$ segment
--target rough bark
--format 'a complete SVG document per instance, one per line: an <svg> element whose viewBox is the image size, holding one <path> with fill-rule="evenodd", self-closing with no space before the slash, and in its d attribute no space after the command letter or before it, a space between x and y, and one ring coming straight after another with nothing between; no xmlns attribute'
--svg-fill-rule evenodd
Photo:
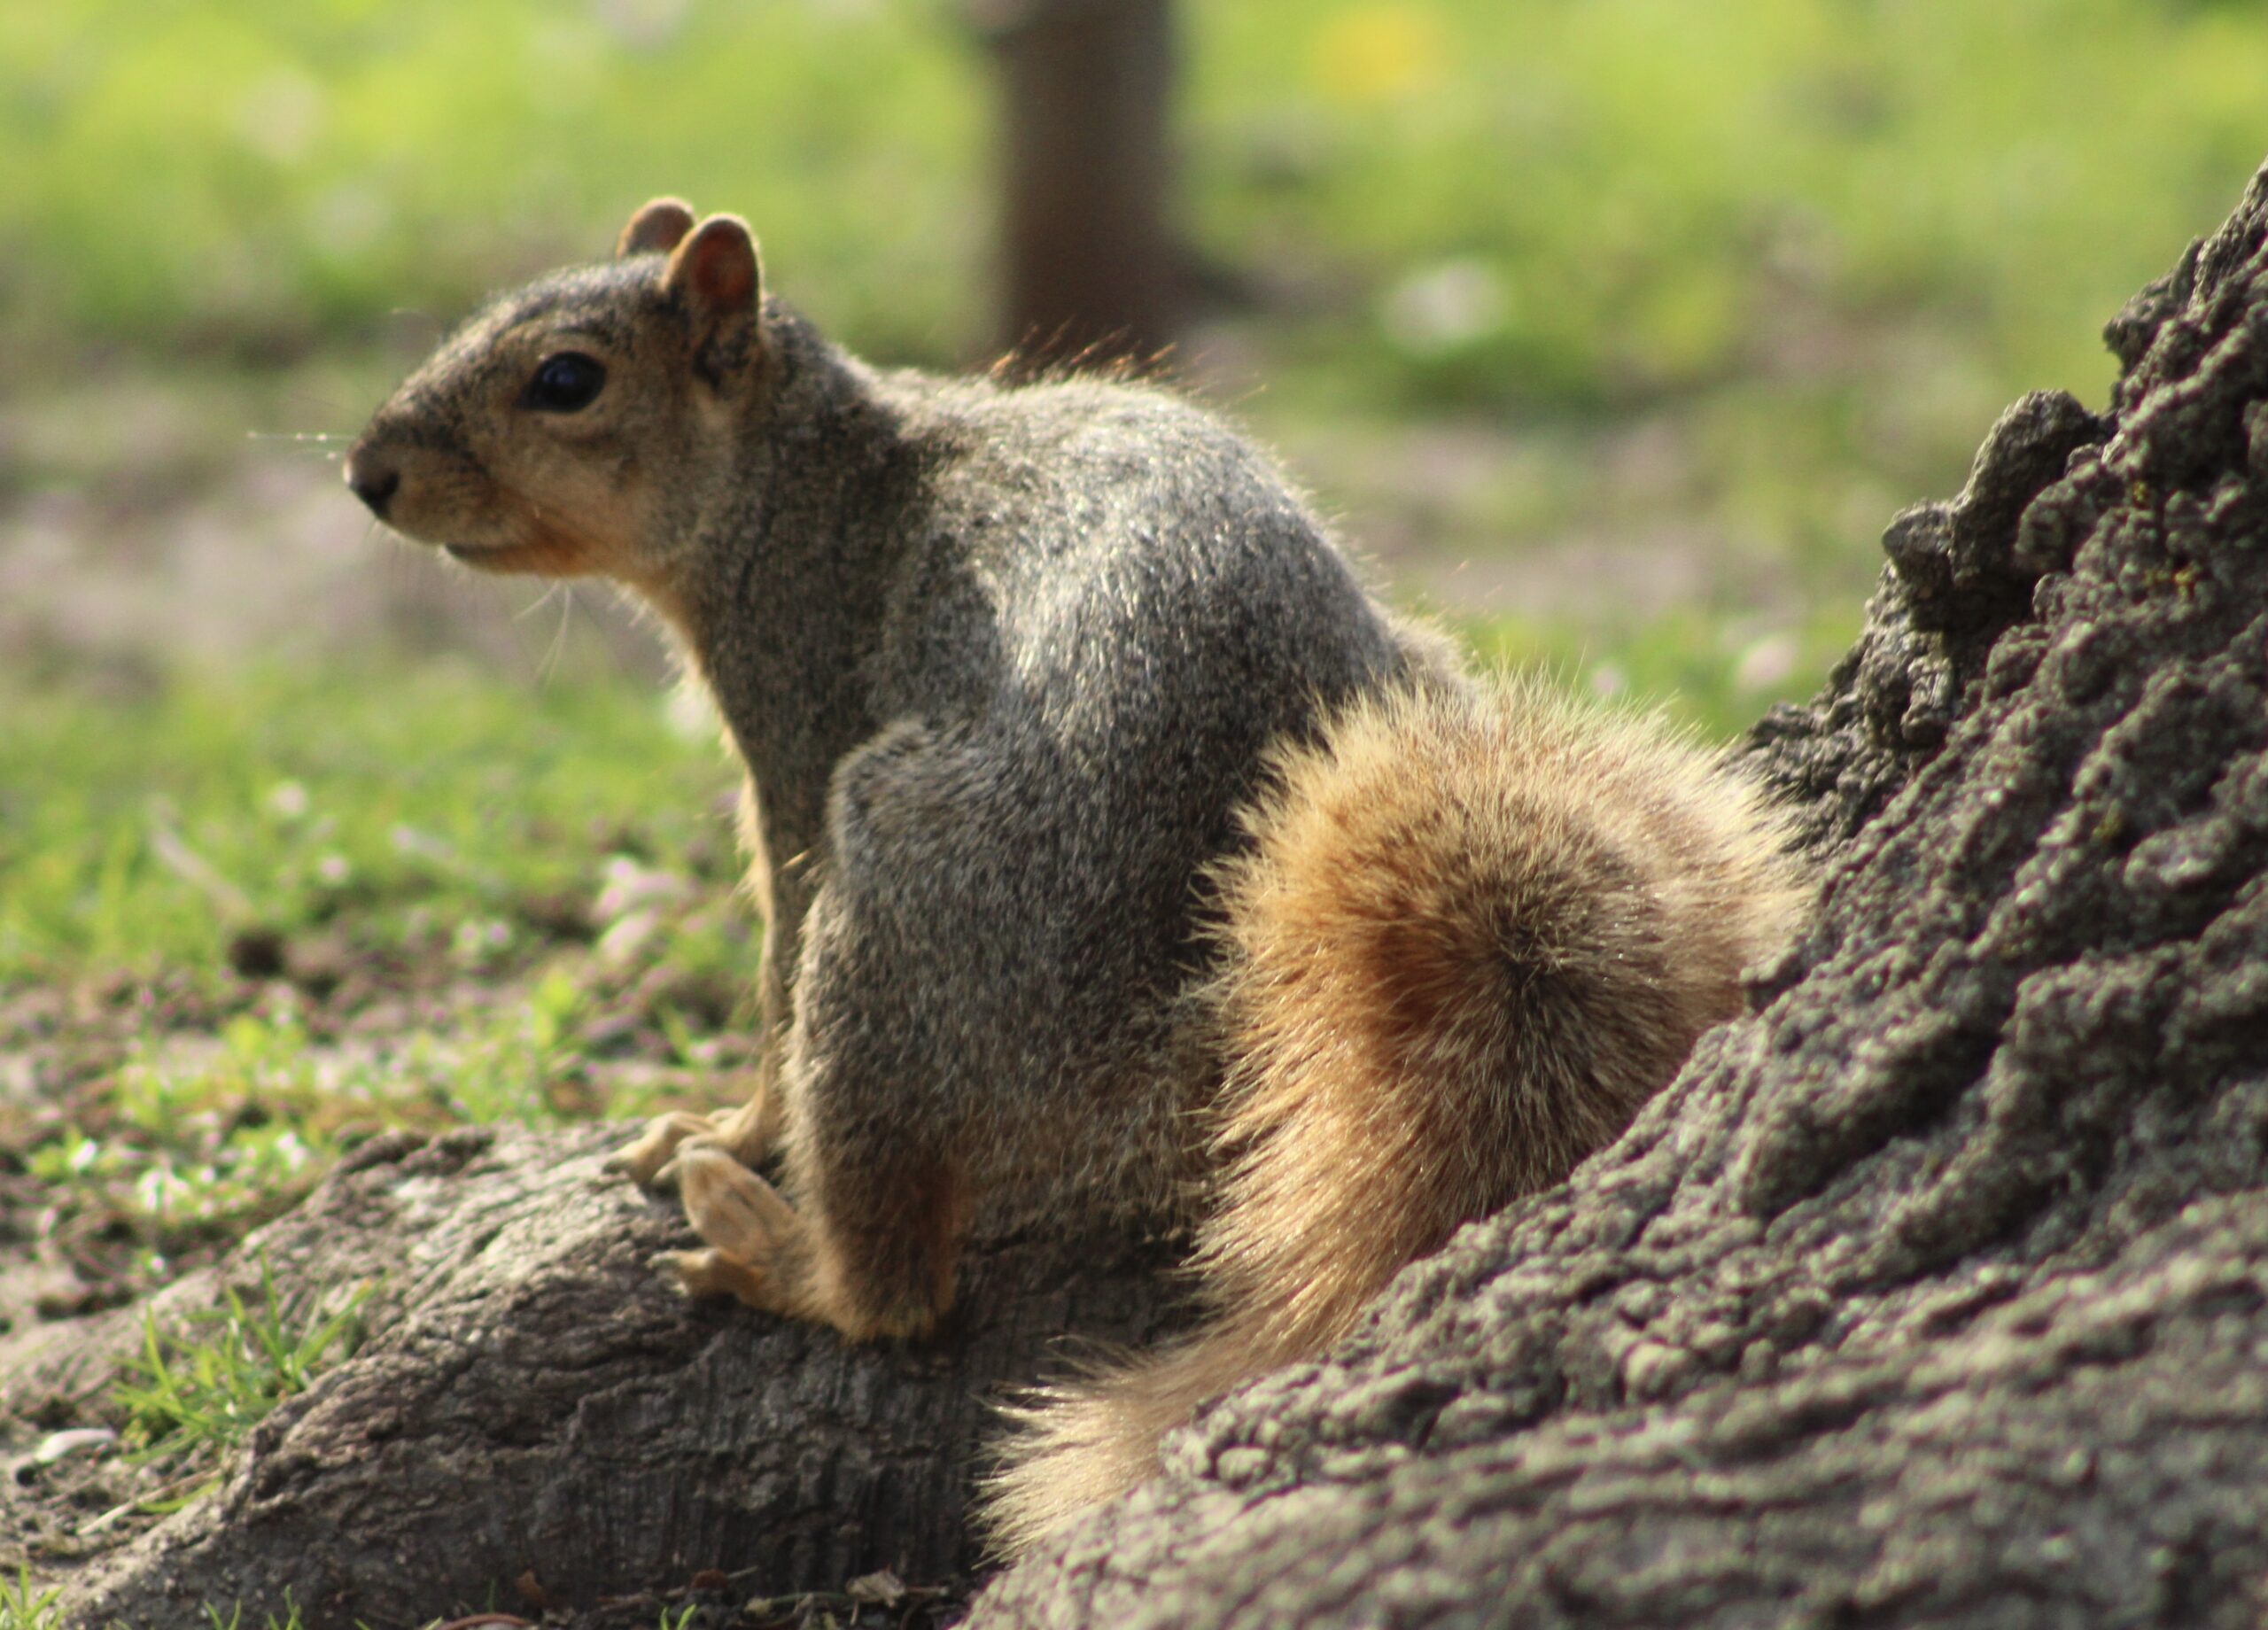
<svg viewBox="0 0 2268 1630"><path fill-rule="evenodd" d="M1813 933L1759 988L1759 1014L1717 1032L1629 1133L1559 1189L1510 1208L1402 1275L1339 1351L1219 1402L1169 1444L1167 1473L1003 1578L975 1604L971 1629L1052 1626L2257 1624L2268 1611L2268 172L2225 229L2131 305L2108 331L2125 371L2104 420L2057 395L2026 398L1997 425L1961 499L1901 515L1866 634L1817 704L1767 719L1756 749L1798 797L1831 869Z"/></svg>
<svg viewBox="0 0 2268 1630"><path fill-rule="evenodd" d="M392 1137L367 1146L299 1210L257 1235L226 1273L257 1284L261 1260L301 1303L365 1280L377 1285L367 1344L264 1424L223 1487L93 1565L72 1585L66 1623L150 1630L205 1623L201 1604L242 1605L247 1626L296 1603L309 1630L406 1626L493 1604L524 1612L683 1586L705 1569L728 1573L734 1597L830 1588L882 1569L922 1585L973 1567L964 1515L970 1457L1006 1383L1029 1378L1068 1331L1137 1341L1157 1334L1163 1246L1004 1240L975 1254L953 1327L936 1344L850 1349L827 1331L682 1299L648 1264L655 1251L691 1242L674 1210L601 1168L624 1128L559 1132L474 1129L433 1140ZM4 1354L5 1401L19 1412L39 1393L76 1393L119 1363L139 1334L139 1309ZM218 1299L220 1274L175 1286L158 1313L172 1321Z"/></svg>
<svg viewBox="0 0 2268 1630"><path fill-rule="evenodd" d="M1961 498L1899 516L1866 634L1816 704L1766 720L1756 749L1803 807L1830 873L1813 932L1757 985L1758 1015L1717 1032L1626 1137L1556 1190L1515 1206L1405 1272L1334 1353L1223 1400L1169 1443L1166 1473L998 1581L972 1625L2256 1623L2268 1611L2268 175L2227 225L2110 327L2125 374L2103 419L2058 396L2027 398L1997 426ZM1146 1338L1160 1253L1014 1240L979 1257L958 1329L934 1349L848 1351L826 1334L672 1299L644 1264L678 1230L672 1213L598 1173L606 1130L379 1142L260 1244L285 1282L310 1286L387 1270L371 1344L269 1423L220 1495L160 1524L76 1584L74 1623L183 1624L196 1600L308 1606L309 1626L404 1623L509 1593L522 1572L571 1602L717 1566L752 1594L834 1583L885 1564L916 1580L968 1563L960 1525L968 1451L993 1385L1026 1375L1061 1329ZM98 1370L124 1325L81 1350L0 1354L16 1392Z"/></svg>

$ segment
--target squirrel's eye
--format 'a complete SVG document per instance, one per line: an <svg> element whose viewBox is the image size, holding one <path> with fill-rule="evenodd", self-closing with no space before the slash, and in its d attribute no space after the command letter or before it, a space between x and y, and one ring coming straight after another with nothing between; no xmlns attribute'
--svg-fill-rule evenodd
<svg viewBox="0 0 2268 1630"><path fill-rule="evenodd" d="M586 407L598 395L605 382L606 369L596 359L579 353L560 353L543 361L522 393L523 407L555 412L574 412Z"/></svg>

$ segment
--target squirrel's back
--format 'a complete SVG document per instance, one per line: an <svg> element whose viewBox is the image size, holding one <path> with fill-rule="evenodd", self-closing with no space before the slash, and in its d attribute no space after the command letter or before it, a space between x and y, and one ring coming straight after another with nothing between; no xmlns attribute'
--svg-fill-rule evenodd
<svg viewBox="0 0 2268 1630"><path fill-rule="evenodd" d="M1218 953L1198 910L1206 869L1245 845L1239 815L1264 780L1270 749L1315 740L1335 709L1416 684L1445 682L1455 664L1436 637L1386 612L1272 461L1215 415L1154 388L1075 380L1014 386L883 374L875 384L924 468L920 501L903 508L923 529L890 576L889 605L860 671L874 718L920 722L918 749L933 766L948 761L988 783L983 800L955 799L961 811L1011 805L1055 813L1003 845L956 827L928 874L899 880L941 921L974 903L991 937L971 941L967 1007L993 1000L1050 1020L1011 1032L1016 1088L971 1110L970 1159L984 1231L1056 1217L1072 1171L1088 1209L1185 1217L1192 1167L1191 1114L1216 1091L1222 1060L1190 988ZM856 759L834 781L838 797L861 784Z"/></svg>
<svg viewBox="0 0 2268 1630"><path fill-rule="evenodd" d="M1581 709L1528 686L1498 692L1433 686L1357 701L1317 742L1278 749L1267 793L1247 814L1252 846L1215 873L1223 958L1210 994L1229 1073L1213 1123L1220 1176L1193 1259L1210 1318L1192 1337L1126 1368L1043 1396L1021 1417L987 1494L994 1541L1014 1551L1154 1470L1158 1438L1233 1384L1320 1351L1404 1263L1440 1247L1458 1226L1555 1182L1612 1137L1679 1067L1701 1031L1742 1011L1740 973L1785 942L1805 893L1779 822L1735 764L1649 719Z"/></svg>

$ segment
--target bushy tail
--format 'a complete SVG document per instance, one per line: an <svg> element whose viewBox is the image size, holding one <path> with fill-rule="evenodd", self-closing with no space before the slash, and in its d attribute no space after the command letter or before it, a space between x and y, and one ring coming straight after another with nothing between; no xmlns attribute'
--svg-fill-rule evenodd
<svg viewBox="0 0 2268 1630"><path fill-rule="evenodd" d="M1585 710L1528 686L1489 695L1427 691L1370 700L1349 710L1317 744L1278 750L1268 795L1247 817L1253 843L1217 873L1223 957L1214 995L1227 1068L1216 1129L1221 1176L1193 1260L1212 1315L1193 1336L1124 1367L1044 1394L1021 1415L985 1492L987 1532L1010 1555L1154 1470L1159 1437L1239 1381L1321 1351L1402 1264L1440 1247L1458 1225L1563 1178L1673 1075L1702 1030L1741 1011L1740 971L1775 952L1792 930L1806 888L1779 820L1732 764L1650 719Z"/></svg>

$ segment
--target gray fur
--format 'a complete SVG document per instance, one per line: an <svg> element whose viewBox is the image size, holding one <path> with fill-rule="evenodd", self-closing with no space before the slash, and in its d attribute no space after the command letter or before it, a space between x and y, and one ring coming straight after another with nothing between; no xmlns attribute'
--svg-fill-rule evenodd
<svg viewBox="0 0 2268 1630"><path fill-rule="evenodd" d="M1196 934L1200 871L1226 850L1269 742L1312 731L1326 709L1405 676L1413 657L1305 507L1247 443L1186 402L1154 391L1076 380L1016 388L866 370L775 305L765 313L766 351L782 362L776 407L749 427L744 498L713 518L703 535L694 617L712 631L704 665L761 796L765 850L773 858L773 954L797 1016L791 1061L819 1135L960 1148L989 1202L1014 1212L1063 1192L1067 1152L1091 1167L1072 1182L1099 1202L1161 1208L1181 1171L1180 1115L1211 1083L1158 1090L1184 1046L1184 992L1206 957Z"/></svg>

